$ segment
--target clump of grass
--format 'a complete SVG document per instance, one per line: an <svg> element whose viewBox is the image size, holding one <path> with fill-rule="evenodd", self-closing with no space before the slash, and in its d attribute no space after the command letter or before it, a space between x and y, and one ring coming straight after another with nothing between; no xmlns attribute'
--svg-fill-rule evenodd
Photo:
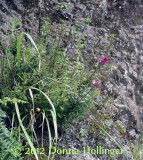
<svg viewBox="0 0 143 160"><path fill-rule="evenodd" d="M98 84L100 79L104 79L105 71L102 75L97 72L104 69L104 71L108 70L108 67L97 63L96 69L88 70L84 64L84 60L82 57L82 51L85 47L84 42L86 39L86 34L83 33L84 29L80 30L80 25L77 24L74 26L60 24L57 27L56 32L52 32L52 27L50 27L50 23L48 20L44 20L40 35L35 43L30 34L20 31L17 27L19 20L12 19L9 26L8 39L9 43L1 42L2 46L2 53L3 57L0 61L0 75L1 85L0 102L3 109L6 112L10 119L14 119L13 115L17 114L17 119L15 116L15 121L12 120L12 125L8 125L12 132L16 132L21 143L25 143L26 140L32 149L33 148L36 140L38 147L39 143L39 138L37 138L37 134L42 137L42 145L43 143L43 135L46 131L46 127L48 130L49 140L49 149L54 143L54 138L57 143L58 135L58 127L62 126L66 123L71 121L71 119L78 117L83 114L86 109L94 107L95 103L93 98L99 94L99 89L93 85L91 85L93 79L98 79ZM25 135L20 134L19 123ZM83 26L86 28L89 19L84 21L85 25ZM34 154L37 160L39 155L33 150ZM42 135L38 132L40 127ZM56 136L51 136L53 131ZM74 50L71 56L71 49ZM46 118L46 123L43 122ZM111 44L108 47L109 50ZM106 65L108 59L106 59ZM104 60L103 56L102 62Z"/></svg>

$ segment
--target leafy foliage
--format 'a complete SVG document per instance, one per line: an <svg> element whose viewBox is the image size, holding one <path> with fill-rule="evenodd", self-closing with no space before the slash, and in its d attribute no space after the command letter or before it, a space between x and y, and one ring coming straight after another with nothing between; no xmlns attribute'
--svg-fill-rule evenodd
<svg viewBox="0 0 143 160"><path fill-rule="evenodd" d="M84 64L84 60L82 55L82 51L85 46L84 42L86 39L86 35L84 31L91 19L83 19L84 24L81 30L81 23L79 20L74 26L59 24L54 30L50 25L50 20L44 20L40 35L37 38L37 42L35 43L31 36L23 31L21 31L17 28L18 20L12 19L9 28L8 40L1 43L3 51L3 57L0 62L0 79L1 83L0 102L3 109L12 120L13 115L17 114L14 124L17 128L19 123L25 135L21 140L22 143L28 142L31 147L35 145L35 140L38 146L39 142L36 134L39 130L39 125L43 135L44 127L48 128L49 140L49 146L51 146L53 140L50 127L54 130L56 143L58 136L57 132L58 126L62 126L66 123L71 121L71 119L78 117L83 114L86 109L94 107L95 103L93 98L99 94L99 90L91 85L93 77L100 79L101 75L97 72L101 69L107 70L109 68L100 64L98 64L89 71ZM111 44L110 44L106 50L110 50ZM36 153L34 153L35 157L38 159ZM45 118L47 123L44 123ZM39 131L39 136L42 134ZM34 144L32 142L33 139Z"/></svg>
<svg viewBox="0 0 143 160"><path fill-rule="evenodd" d="M7 117L6 116L6 115L0 108L0 159L5 160L12 160L17 159L17 157L21 156L22 145L19 141L18 143L17 141L11 134L5 125L3 121L3 118Z"/></svg>

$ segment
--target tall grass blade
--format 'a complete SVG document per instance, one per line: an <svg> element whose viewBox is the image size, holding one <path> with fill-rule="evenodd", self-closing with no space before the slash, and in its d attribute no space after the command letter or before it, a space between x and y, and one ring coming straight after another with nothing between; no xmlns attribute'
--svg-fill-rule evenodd
<svg viewBox="0 0 143 160"><path fill-rule="evenodd" d="M57 143L58 136L57 127L57 121L55 108L52 102L48 96L42 91L34 87L31 87L31 89L33 89L37 90L43 94L47 99L48 100L52 107L53 111L51 111L52 116L53 120L55 133L56 143Z"/></svg>
<svg viewBox="0 0 143 160"><path fill-rule="evenodd" d="M30 35L24 32L24 33L29 39L34 46L37 51L39 55L39 71L41 67L41 58L40 53L34 41Z"/></svg>
<svg viewBox="0 0 143 160"><path fill-rule="evenodd" d="M31 95L32 103L33 107L34 107L34 99L33 94L31 90L32 89L29 89L30 97ZM33 108L33 109L34 109L34 108Z"/></svg>
<svg viewBox="0 0 143 160"><path fill-rule="evenodd" d="M52 146L52 141L51 132L49 124L49 122L46 116L45 117L47 124L48 129L49 141L49 153L48 160L50 159L51 150Z"/></svg>
<svg viewBox="0 0 143 160"><path fill-rule="evenodd" d="M95 122L97 125L103 132L104 133L117 145L120 149L122 149L125 156L127 160L128 160L128 158L125 152L120 145L110 134L105 131L103 127L102 128L98 121L94 118ZM92 116L94 114L89 110Z"/></svg>
<svg viewBox="0 0 143 160"><path fill-rule="evenodd" d="M19 70L20 68L20 62L21 58L20 51L20 43L22 35L25 34L29 39L34 46L39 55L39 71L41 67L41 58L40 53L34 41L30 35L24 32L23 32L18 36L17 41L17 60Z"/></svg>
<svg viewBox="0 0 143 160"><path fill-rule="evenodd" d="M37 160L39 160L38 156L34 148L33 144L30 139L22 123L19 111L18 105L16 101L13 103L15 103L15 107L18 119L21 127L24 133L31 148L32 149L35 156Z"/></svg>
<svg viewBox="0 0 143 160"><path fill-rule="evenodd" d="M29 92L32 100L33 110L33 115L34 121L36 121L35 117L34 108L34 97L31 89L29 89Z"/></svg>
<svg viewBox="0 0 143 160"><path fill-rule="evenodd" d="M54 127L55 135L56 142L57 144L58 135L57 128L57 124L56 117L53 111L50 110L50 111L52 115Z"/></svg>
<svg viewBox="0 0 143 160"><path fill-rule="evenodd" d="M116 144L119 148L123 150L124 156L125 154L126 159L128 160L128 158L124 150L125 149L123 149L122 148L118 142L108 133L104 130L105 129L101 127L101 124L100 126L96 120L96 123L98 126L103 132L104 133Z"/></svg>
<svg viewBox="0 0 143 160"><path fill-rule="evenodd" d="M48 96L42 91L34 87L31 87L31 89L34 89L42 93L47 99L52 107L53 111L56 117L56 113L55 108L52 102Z"/></svg>

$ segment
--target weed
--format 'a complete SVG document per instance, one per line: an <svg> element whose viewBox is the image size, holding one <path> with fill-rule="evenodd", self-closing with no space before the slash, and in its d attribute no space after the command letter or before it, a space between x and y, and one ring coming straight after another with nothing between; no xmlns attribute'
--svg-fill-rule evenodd
<svg viewBox="0 0 143 160"><path fill-rule="evenodd" d="M54 33L52 27L50 27L50 21L46 20L43 23L40 34L35 43L30 34L26 33L22 30L18 30L18 20L12 19L10 23L8 37L8 43L4 42L1 42L3 47L4 52L2 54L4 58L1 60L0 73L1 86L0 101L2 107L12 121L12 125L10 127L13 135L14 131L23 145L27 141L30 147L33 148L36 142L39 147L39 136L41 136L42 144L43 147L43 135L48 128L49 141L49 150L53 144L57 142L58 136L58 128L69 122L74 118L76 118L83 114L86 109L91 108L95 105L93 98L99 94L98 84L97 83L95 88L92 84L92 80L98 78L98 83L101 76L98 72L104 69L105 71L109 68L106 67L107 63L101 64L97 64L95 71L87 71L82 55L82 51L84 48L84 42L86 39L86 34L84 34L84 30L91 19L83 19L84 24L82 29L80 22L74 26L63 24L59 24L56 28ZM34 149L32 149L37 160L38 156ZM20 126L24 134L20 134ZM111 46L111 42L107 48L107 49L108 51ZM71 55L71 49L75 49L74 50ZM29 38L25 41L24 37ZM41 134L39 131L39 126L41 130Z"/></svg>

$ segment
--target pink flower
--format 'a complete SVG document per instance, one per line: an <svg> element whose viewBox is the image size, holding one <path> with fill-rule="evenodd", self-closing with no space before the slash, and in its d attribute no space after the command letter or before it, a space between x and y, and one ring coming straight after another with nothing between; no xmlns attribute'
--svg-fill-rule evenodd
<svg viewBox="0 0 143 160"><path fill-rule="evenodd" d="M104 75L101 75L101 79L103 76Z"/></svg>
<svg viewBox="0 0 143 160"><path fill-rule="evenodd" d="M96 88L100 87L98 86L99 82L99 81L98 79L95 83L95 80L92 80L92 86L93 88L96 84Z"/></svg>
<svg viewBox="0 0 143 160"><path fill-rule="evenodd" d="M94 87L96 83L95 80L92 80L92 87Z"/></svg>
<svg viewBox="0 0 143 160"><path fill-rule="evenodd" d="M97 86L96 84L96 88L99 88L98 84Z"/></svg>
<svg viewBox="0 0 143 160"><path fill-rule="evenodd" d="M98 61L99 65L100 64L102 63L102 59L99 58Z"/></svg>
<svg viewBox="0 0 143 160"><path fill-rule="evenodd" d="M23 29L22 31L21 29L18 35L22 34L23 33Z"/></svg>
<svg viewBox="0 0 143 160"><path fill-rule="evenodd" d="M96 82L96 88L100 87L98 86L99 82L99 81L98 79Z"/></svg>
<svg viewBox="0 0 143 160"><path fill-rule="evenodd" d="M99 64L103 63L103 65L106 64L110 63L108 61L108 57L105 55L101 60L99 57L98 62Z"/></svg>
<svg viewBox="0 0 143 160"><path fill-rule="evenodd" d="M103 65L106 64L110 63L108 61L108 57L106 57L106 54L102 59Z"/></svg>

